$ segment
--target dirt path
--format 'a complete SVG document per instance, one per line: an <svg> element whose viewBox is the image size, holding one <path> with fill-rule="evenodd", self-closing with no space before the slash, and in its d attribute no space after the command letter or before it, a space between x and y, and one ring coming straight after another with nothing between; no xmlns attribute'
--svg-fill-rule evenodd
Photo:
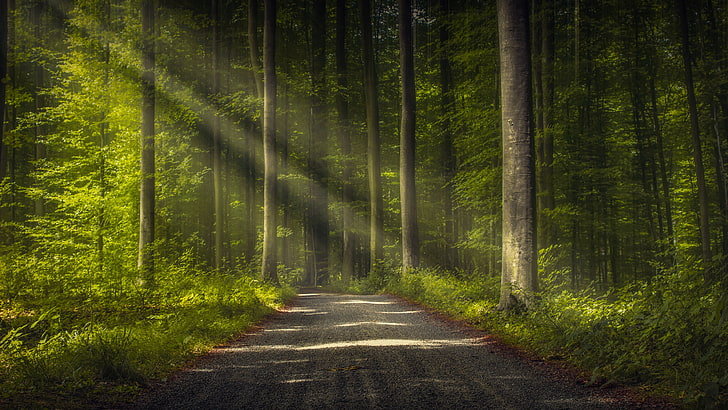
<svg viewBox="0 0 728 410"><path fill-rule="evenodd" d="M196 366L179 373L168 382L151 390L139 399L133 408L253 408L257 409L316 408L406 408L439 409L448 408L551 409L635 408L632 404L609 398L597 389L579 386L575 383L554 380L528 362L501 354L409 304L391 296L363 296L311 293L301 295L289 312L279 315L261 330L217 350L199 361Z"/></svg>

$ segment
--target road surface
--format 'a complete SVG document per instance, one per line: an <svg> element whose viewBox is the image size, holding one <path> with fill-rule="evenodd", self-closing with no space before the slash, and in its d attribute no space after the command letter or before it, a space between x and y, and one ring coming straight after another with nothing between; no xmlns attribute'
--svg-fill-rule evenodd
<svg viewBox="0 0 728 410"><path fill-rule="evenodd" d="M191 367L179 372L168 381L151 389L140 397L132 408L219 409L320 409L330 408L353 409L451 409L611 409L636 407L597 388L584 387L564 378L552 378L535 363L499 351L412 305L392 296L384 295L365 296L318 293L301 294L288 312L277 315L259 330L225 346L218 348Z"/></svg>

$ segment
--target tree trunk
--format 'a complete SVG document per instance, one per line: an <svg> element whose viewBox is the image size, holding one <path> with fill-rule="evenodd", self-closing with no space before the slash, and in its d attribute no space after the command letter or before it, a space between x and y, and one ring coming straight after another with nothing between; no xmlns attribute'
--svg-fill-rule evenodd
<svg viewBox="0 0 728 410"><path fill-rule="evenodd" d="M44 105L44 98L41 91L43 89L45 77L43 67L37 62L33 67L33 74L34 90L33 95L36 115L40 113ZM43 127L37 120L34 127L35 150L34 159L37 165L47 158L47 147L43 139ZM44 9L44 5L41 3L34 5L31 11L31 22L37 42L36 46L41 48L42 24L42 16ZM36 198L34 201L35 216L41 217L45 215L45 201L41 198ZM34 184L39 185L38 180Z"/></svg>
<svg viewBox="0 0 728 410"><path fill-rule="evenodd" d="M140 225L138 265L141 284L152 288L154 280L154 254L152 246L154 240L155 216L155 130L154 122L155 116L155 61L154 38L154 17L155 7L154 0L144 0L142 4L142 113L141 136L141 161L140 206Z"/></svg>
<svg viewBox="0 0 728 410"><path fill-rule="evenodd" d="M263 81L261 73L260 56L257 35L257 26L258 0L249 0L248 5L248 19L247 32L249 48L249 53L251 68L256 89L257 97L262 98L264 93L263 88Z"/></svg>
<svg viewBox="0 0 728 410"><path fill-rule="evenodd" d="M544 0L542 4L541 17L542 21L541 36L541 113L542 129L541 142L539 146L539 156L540 172L538 182L539 216L538 220L539 248L543 249L552 245L555 240L555 228L548 212L554 209L555 203L553 176L554 144L553 132L554 118L553 110L554 98L554 15L553 0Z"/></svg>
<svg viewBox="0 0 728 410"><path fill-rule="evenodd" d="M685 0L677 0L677 5L680 24L682 54L685 72L685 80L687 97L691 123L691 131L693 155L693 159L695 164L696 182L698 191L699 209L699 231L700 231L703 265L707 276L707 268L711 261L712 257L710 237L710 223L708 203L708 195L706 185L699 126L699 120L693 78L689 36L686 5Z"/></svg>
<svg viewBox="0 0 728 410"><path fill-rule="evenodd" d="M6 97L7 83L6 78L8 75L8 25L9 13L8 0L0 0L0 81L0 117L0 144L0 182L2 182L6 176L7 160L7 154L5 140L5 121L7 116Z"/></svg>
<svg viewBox="0 0 728 410"><path fill-rule="evenodd" d="M214 243L214 267L219 272L223 267L224 241L224 210L223 191L222 140L220 122L215 103L213 105L214 112L211 125L212 131L212 149L213 195L215 218ZM211 52L211 99L214 101L220 91L219 62L219 39L218 14L219 0L211 0L212 37Z"/></svg>
<svg viewBox="0 0 728 410"><path fill-rule="evenodd" d="M457 229L456 218L453 205L453 189L452 180L456 173L456 157L453 142L453 138L450 120L453 114L454 104L452 93L453 80L448 48L450 36L446 21L450 16L449 0L440 0L440 20L439 37L441 50L439 62L440 70L442 129L442 140L441 144L444 194L443 203L445 222L445 232L444 236L445 242L443 264L447 269L454 269L457 265L458 258L456 245L457 239Z"/></svg>
<svg viewBox="0 0 728 410"><path fill-rule="evenodd" d="M367 159L370 211L370 268L383 258L384 231L383 224L383 204L381 174L379 118L378 89L378 83L372 39L371 0L360 0L360 16L362 44L362 57L364 68L364 85L366 109L367 139Z"/></svg>
<svg viewBox="0 0 728 410"><path fill-rule="evenodd" d="M411 0L399 0L399 24L400 68L402 95L401 106L402 106L400 132L400 191L402 230L402 267L404 272L419 267L419 240L416 209L415 170L415 134L416 108L415 79L413 47L412 10Z"/></svg>
<svg viewBox="0 0 728 410"><path fill-rule="evenodd" d="M346 39L346 0L337 0L336 5L336 63L338 91L336 97L336 104L339 122L337 130L340 134L341 154L343 158L342 173L342 277L343 283L349 283L353 275L354 268L353 211L352 207L353 195L352 176L351 145L349 127L348 98Z"/></svg>
<svg viewBox="0 0 728 410"><path fill-rule="evenodd" d="M274 283L278 283L276 253L277 217L277 203L276 199L277 189L276 121L276 94L277 90L275 58L276 0L265 0L264 5L265 10L264 25L264 54L263 58L264 80L263 144L264 150L264 220L262 270L262 276L264 280Z"/></svg>
<svg viewBox="0 0 728 410"><path fill-rule="evenodd" d="M245 256L248 263L252 262L256 250L257 232L257 219L256 215L257 205L257 195L256 148L259 135L256 130L256 125L260 125L259 120L249 120L246 125L247 131L245 148L246 166L246 208L247 224L245 228L246 235ZM257 33L258 27L258 0L249 0L248 7L248 21L247 30L250 64L255 86L256 97L263 99L264 89Z"/></svg>
<svg viewBox="0 0 728 410"><path fill-rule="evenodd" d="M311 67L312 92L311 97L311 109L309 167L311 174L310 186L311 200L309 204L312 254L314 259L312 276L313 284L326 283L328 279L329 231L327 164L326 160L328 139L326 125L325 87L326 41L326 0L314 0L311 21L311 40L312 44Z"/></svg>
<svg viewBox="0 0 728 410"><path fill-rule="evenodd" d="M501 297L498 309L511 310L520 305L529 306L532 292L537 289L537 251L535 241L535 193L534 148L532 129L529 35L528 0L498 0L498 27L500 48L503 155L503 220Z"/></svg>

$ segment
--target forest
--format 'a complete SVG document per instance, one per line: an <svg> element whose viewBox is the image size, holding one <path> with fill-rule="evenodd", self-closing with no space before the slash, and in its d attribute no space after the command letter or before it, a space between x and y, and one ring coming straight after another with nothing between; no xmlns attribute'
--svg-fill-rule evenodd
<svg viewBox="0 0 728 410"><path fill-rule="evenodd" d="M627 384L670 397L689 407L720 407L728 402L728 178L724 161L728 143L728 0L518 0L358 0L0 0L0 102L3 116L0 152L0 404L28 394L127 395L166 374L194 356L235 335L294 298L298 286L322 286L330 291L397 294L491 330L508 342L584 370L591 385Z"/></svg>

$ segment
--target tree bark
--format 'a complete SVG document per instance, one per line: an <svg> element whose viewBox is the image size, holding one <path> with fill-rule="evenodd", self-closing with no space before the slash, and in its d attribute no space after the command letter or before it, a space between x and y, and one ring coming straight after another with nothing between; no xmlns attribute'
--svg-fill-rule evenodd
<svg viewBox="0 0 728 410"><path fill-rule="evenodd" d="M360 0L360 21L361 25L362 57L364 67L364 86L366 109L367 139L367 164L370 210L370 266L372 267L383 258L384 231L383 226L383 204L381 174L378 84L372 36L371 0Z"/></svg>
<svg viewBox="0 0 728 410"><path fill-rule="evenodd" d="M257 192L256 188L257 180L256 164L258 135L256 129L256 125L260 125L260 120L248 120L246 126L247 130L245 147L246 165L246 208L247 224L245 228L246 235L245 256L248 263L252 262L255 254L257 237ZM247 31L250 65L255 85L256 97L262 99L264 95L264 89L257 32L258 28L258 0L249 0L248 7L248 20Z"/></svg>
<svg viewBox="0 0 728 410"><path fill-rule="evenodd" d="M445 238L443 265L448 269L453 269L457 266L458 256L456 245L457 240L457 229L456 218L453 205L453 189L452 180L456 173L456 160L451 123L454 107L452 92L453 79L449 53L449 46L450 34L446 24L450 14L449 0L440 0L439 7L439 16L440 20L439 37L441 50L439 62L440 70L442 127L442 139L441 143L443 178L443 187L444 191L443 204L445 220Z"/></svg>
<svg viewBox="0 0 728 410"><path fill-rule="evenodd" d="M402 87L400 138L400 191L402 231L402 266L403 272L419 267L419 239L417 219L415 176L415 151L416 109L414 59L413 52L412 8L411 0L399 0L399 33L401 89Z"/></svg>
<svg viewBox="0 0 728 410"><path fill-rule="evenodd" d="M211 125L212 131L212 147L213 195L215 218L214 241L214 268L219 271L223 268L224 240L224 214L222 148L220 120L216 108L215 104L212 105L214 111ZM219 31L218 22L219 18L218 14L219 0L211 0L212 37L211 42L211 95L213 102L220 91L219 62Z"/></svg>
<svg viewBox="0 0 728 410"><path fill-rule="evenodd" d="M354 268L354 249L353 226L354 218L352 206L353 196L352 174L351 147L349 123L346 39L346 0L337 0L336 5L336 63L338 91L336 97L336 104L338 115L338 130L340 134L341 154L343 158L342 171L342 277L343 283L348 283L353 276Z"/></svg>
<svg viewBox="0 0 728 410"><path fill-rule="evenodd" d="M34 90L33 95L35 108L35 112L39 115L44 105L44 98L41 92L44 86L44 68L37 62L33 67L33 74ZM47 147L43 138L43 127L37 120L34 127L35 152L34 159L36 164L40 163L47 158ZM36 46L41 48L42 24L42 16L45 6L41 3L35 3L31 10L31 22L37 42ZM36 198L34 201L35 216L41 217L45 215L45 201L41 198ZM35 185L40 183L36 180Z"/></svg>
<svg viewBox="0 0 728 410"><path fill-rule="evenodd" d="M276 0L265 0L264 5L265 12L264 23L264 54L263 58L264 80L263 144L264 150L264 222L262 268L262 276L264 280L274 283L278 283L276 253L277 217L277 166L276 143L276 99L277 85L275 61Z"/></svg>
<svg viewBox="0 0 728 410"><path fill-rule="evenodd" d="M503 220L501 296L498 308L502 310L511 310L520 305L529 306L532 294L537 288L537 252L535 240L535 196L534 145L532 133L531 84L530 77L531 73L529 43L528 10L528 0L498 0L498 27L500 48L503 155Z"/></svg>
<svg viewBox="0 0 728 410"><path fill-rule="evenodd" d="M248 19L247 32L249 48L249 53L251 68L256 89L257 97L262 98L264 93L263 88L263 81L261 73L260 57L257 34L258 18L257 20L258 4L258 0L249 0L248 5Z"/></svg>
<svg viewBox="0 0 728 410"><path fill-rule="evenodd" d="M680 24L681 48L685 73L685 82L691 126L691 135L696 182L698 191L699 209L699 226L703 264L707 276L707 268L711 261L712 255L710 237L710 224L707 189L706 185L699 125L699 120L693 78L686 5L685 0L677 0L678 15Z"/></svg>
<svg viewBox="0 0 728 410"><path fill-rule="evenodd" d="M141 161L140 206L140 225L138 266L141 283L148 287L152 287L154 283L154 254L152 246L155 232L155 127L154 123L155 115L155 61L154 38L154 19L155 7L154 0L144 0L142 4L142 113L141 136Z"/></svg>
<svg viewBox="0 0 728 410"><path fill-rule="evenodd" d="M554 141L553 131L554 119L553 108L554 98L554 15L553 0L544 0L541 4L541 19L542 24L541 31L541 113L542 129L541 142L539 146L539 153L540 175L538 180L539 216L538 220L539 248L547 248L555 242L555 228L548 212L555 208L555 199L553 177Z"/></svg>
<svg viewBox="0 0 728 410"><path fill-rule="evenodd" d="M7 115L6 98L7 83L6 78L8 75L8 23L9 13L8 0L0 0L0 111L0 147L0 182L2 182L6 176L7 160L7 156L5 140L5 123Z"/></svg>
<svg viewBox="0 0 728 410"><path fill-rule="evenodd" d="M326 159L328 139L326 121L325 89L326 85L325 73L326 57L326 0L314 0L313 5L311 23L311 40L312 44L311 67L311 109L309 167L311 174L310 184L311 200L309 207L309 219L311 234L311 253L314 259L313 264L312 280L313 284L325 283L328 281L329 231L328 194L328 167Z"/></svg>

